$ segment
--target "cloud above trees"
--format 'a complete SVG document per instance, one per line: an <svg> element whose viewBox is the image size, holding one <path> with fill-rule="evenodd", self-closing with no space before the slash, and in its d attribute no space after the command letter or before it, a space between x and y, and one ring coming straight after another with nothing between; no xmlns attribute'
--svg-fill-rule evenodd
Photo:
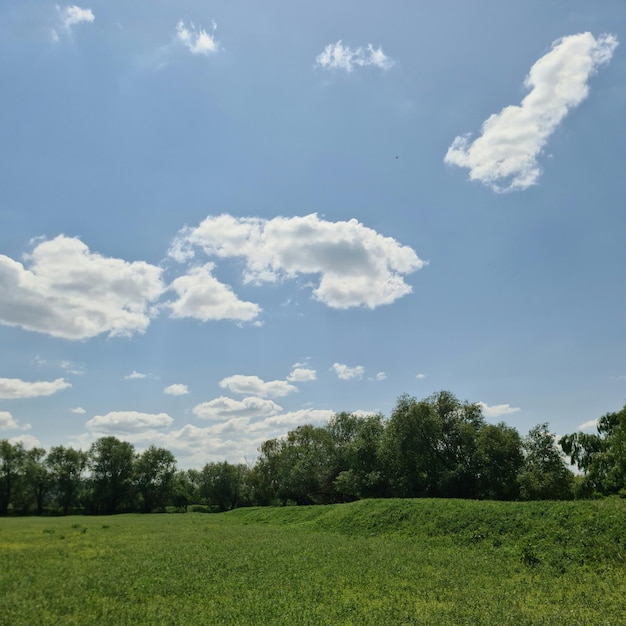
<svg viewBox="0 0 626 626"><path fill-rule="evenodd" d="M617 38L613 35L602 35L595 39L589 32L564 37L554 42L551 50L533 65L525 81L525 86L531 90L518 106L508 106L498 113L492 115L483 123L481 136L472 141L469 135L457 136L448 150L444 159L446 163L469 169L471 180L476 180L499 192L525 189L537 183L541 173L537 158L542 152L549 137L571 109L579 105L589 94L588 79L603 65L609 62L618 44Z"/></svg>
<svg viewBox="0 0 626 626"><path fill-rule="evenodd" d="M313 214L302 217L277 217L269 220L258 218L239 218L224 214L219 216L209 216L197 227L183 229L172 244L168 255L181 262L189 261L200 251L206 255L223 259L242 258L245 263L243 282L257 285L295 279L301 276L319 276L319 282L313 287L313 297L331 308L342 309L365 307L372 309L384 304L389 304L413 290L404 280L404 276L424 267L427 263L421 260L412 249L363 225L356 220L329 222Z"/></svg>

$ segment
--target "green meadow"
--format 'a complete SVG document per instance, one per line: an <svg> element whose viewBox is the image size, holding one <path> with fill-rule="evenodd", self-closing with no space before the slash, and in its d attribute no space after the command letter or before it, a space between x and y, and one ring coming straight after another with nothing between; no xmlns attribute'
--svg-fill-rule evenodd
<svg viewBox="0 0 626 626"><path fill-rule="evenodd" d="M623 624L626 613L626 500L612 498L594 501L510 503L451 500L367 500L341 505L271 508L246 508L220 514L187 513L183 514L0 518L0 625L95 624L355 624L515 624Z"/></svg>

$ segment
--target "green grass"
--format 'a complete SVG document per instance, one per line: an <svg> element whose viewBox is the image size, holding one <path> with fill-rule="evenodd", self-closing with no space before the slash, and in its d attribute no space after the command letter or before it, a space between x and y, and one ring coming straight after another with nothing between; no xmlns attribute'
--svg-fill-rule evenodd
<svg viewBox="0 0 626 626"><path fill-rule="evenodd" d="M445 500L376 500L336 506L241 509L220 515L201 514L136 516L0 519L0 624L239 624L440 624L623 624L626 613L626 501L613 499L593 502L539 503L500 503Z"/></svg>

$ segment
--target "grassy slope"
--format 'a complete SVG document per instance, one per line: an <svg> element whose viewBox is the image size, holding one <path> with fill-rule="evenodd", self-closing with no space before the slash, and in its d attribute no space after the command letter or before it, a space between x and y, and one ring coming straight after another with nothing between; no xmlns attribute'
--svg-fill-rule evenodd
<svg viewBox="0 0 626 626"><path fill-rule="evenodd" d="M624 547L626 540L626 502L617 500L571 503L499 503L440 500L375 500L337 506L272 509L243 509L220 515L203 514L99 517L0 519L0 624L390 624L622 624L626 610Z"/></svg>
<svg viewBox="0 0 626 626"><path fill-rule="evenodd" d="M522 503L424 499L382 500L364 500L341 506L238 509L227 514L231 519L243 522L297 527L336 532L352 536L370 537L379 535L409 537L425 541L431 540L448 541L456 545L476 545L502 549L518 556L530 564L549 563L561 571L571 564L626 565L626 500L610 499L579 502L538 502Z"/></svg>

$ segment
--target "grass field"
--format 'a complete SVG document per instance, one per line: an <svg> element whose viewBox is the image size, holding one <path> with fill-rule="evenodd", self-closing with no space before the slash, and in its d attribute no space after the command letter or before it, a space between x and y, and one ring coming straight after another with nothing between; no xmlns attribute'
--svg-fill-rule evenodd
<svg viewBox="0 0 626 626"><path fill-rule="evenodd" d="M0 625L66 624L355 624L557 624L562 625L625 624L626 611L626 500L611 499L591 502L537 503L506 503L441 500L375 500L335 506L241 509L225 514L122 515L111 517L0 518Z"/></svg>

